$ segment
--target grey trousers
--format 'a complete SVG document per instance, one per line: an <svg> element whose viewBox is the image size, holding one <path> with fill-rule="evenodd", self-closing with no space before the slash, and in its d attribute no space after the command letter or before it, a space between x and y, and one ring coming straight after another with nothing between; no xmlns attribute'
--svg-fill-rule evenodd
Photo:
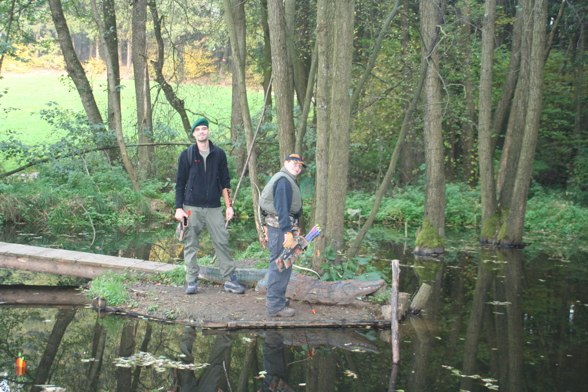
<svg viewBox="0 0 588 392"><path fill-rule="evenodd" d="M267 279L266 307L268 315L278 312L284 308L286 303L286 298L285 294L292 272L292 266L279 272L276 262L283 249L284 234L281 229L267 226L268 232L268 245L270 252L270 264Z"/></svg>
<svg viewBox="0 0 588 392"><path fill-rule="evenodd" d="M200 249L199 242L199 236L205 226L207 227L218 259L220 272L226 281L230 280L229 274L235 271L236 265L230 254L229 243L229 233L225 226L225 219L222 213L222 208L204 208L200 207L184 206L184 211L191 211L185 237L184 257L187 282L192 282L198 280L198 273L200 268L197 259L197 253Z"/></svg>

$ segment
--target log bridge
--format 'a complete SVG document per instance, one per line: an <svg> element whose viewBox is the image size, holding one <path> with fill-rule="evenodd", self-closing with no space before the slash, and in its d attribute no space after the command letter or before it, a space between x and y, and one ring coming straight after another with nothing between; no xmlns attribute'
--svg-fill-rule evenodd
<svg viewBox="0 0 588 392"><path fill-rule="evenodd" d="M0 242L0 268L14 269L94 279L108 270L118 271L129 270L139 273L156 274L176 269L176 265L159 262L89 253L83 252L48 248L18 244Z"/></svg>

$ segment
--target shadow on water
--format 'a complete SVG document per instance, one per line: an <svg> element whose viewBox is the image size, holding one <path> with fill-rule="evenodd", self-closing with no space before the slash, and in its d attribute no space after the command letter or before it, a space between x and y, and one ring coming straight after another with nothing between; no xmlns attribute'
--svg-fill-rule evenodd
<svg viewBox="0 0 588 392"><path fill-rule="evenodd" d="M18 298L11 299L11 306L0 306L0 377L4 390L41 391L36 385L52 384L73 391L362 391L560 391L581 391L588 385L588 269L586 254L576 253L569 257L549 256L536 246L520 250L486 249L457 238L442 258L413 257L410 244L390 240L395 233L371 240L379 242L375 263L389 274L389 259L399 259L401 263L400 290L414 295L425 286L429 295L419 315L411 315L400 324L400 364L392 366L390 331L362 329L298 329L222 331L196 330L188 326L155 323L139 319L126 319L110 316L102 318L93 310L79 305L56 304L51 308L19 305ZM100 240L95 244L107 253L135 257L169 257L176 251L174 241L143 232L135 241L125 240L124 249L116 245L116 239ZM25 276L0 271L0 284L30 283ZM20 352L29 365L26 375L17 380L14 363Z"/></svg>

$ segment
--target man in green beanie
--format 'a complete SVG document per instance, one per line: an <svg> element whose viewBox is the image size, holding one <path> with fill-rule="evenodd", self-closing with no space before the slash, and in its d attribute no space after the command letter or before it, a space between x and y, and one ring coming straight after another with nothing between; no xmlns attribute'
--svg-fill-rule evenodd
<svg viewBox="0 0 588 392"><path fill-rule="evenodd" d="M228 222L234 215L231 197L230 180L226 155L222 149L214 145L209 139L210 131L208 127L209 123L206 118L200 118L192 125L192 134L197 142L181 153L178 162L178 169L176 181L175 218L180 221L188 217L188 225L186 229L184 254L187 286L185 290L187 294L195 294L198 290L197 282L199 269L197 254L199 250L199 236L205 225L208 229L219 261L220 271L225 280L224 289L229 292L240 294L245 292L244 287L239 283L235 272L236 266L235 262L231 257L228 243L229 235L225 225L225 218ZM222 196L225 206L224 218L220 201Z"/></svg>

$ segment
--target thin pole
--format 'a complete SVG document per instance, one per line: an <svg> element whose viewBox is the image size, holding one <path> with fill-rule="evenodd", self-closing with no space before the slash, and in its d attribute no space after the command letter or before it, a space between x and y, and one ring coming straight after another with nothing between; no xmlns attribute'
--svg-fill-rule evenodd
<svg viewBox="0 0 588 392"><path fill-rule="evenodd" d="M393 364L398 364L400 360L399 345L398 317L398 296L399 292L398 288L399 284L399 275L400 271L399 266L399 260L395 259L396 260L392 260L392 288L390 304L391 306L391 326L392 342Z"/></svg>

